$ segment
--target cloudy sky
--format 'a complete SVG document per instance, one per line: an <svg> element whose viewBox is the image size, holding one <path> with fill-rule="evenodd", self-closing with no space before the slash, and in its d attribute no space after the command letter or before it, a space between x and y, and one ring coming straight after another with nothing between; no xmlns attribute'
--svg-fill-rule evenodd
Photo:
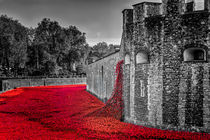
<svg viewBox="0 0 210 140"><path fill-rule="evenodd" d="M88 44L93 45L99 42L104 41L109 44L111 43L116 44L120 44L120 40L122 32L122 13L121 15L122 10L128 8L132 8L132 5L144 1L148 1L146 0L0 0L0 14L5 14L9 16L19 20L22 24L28 27L36 27L38 22L39 22L44 18L50 18L51 20L55 20L59 22L61 26L66 27L70 25L74 25L78 27L81 31L86 33L87 39ZM162 0L149 0L155 2L159 2Z"/></svg>

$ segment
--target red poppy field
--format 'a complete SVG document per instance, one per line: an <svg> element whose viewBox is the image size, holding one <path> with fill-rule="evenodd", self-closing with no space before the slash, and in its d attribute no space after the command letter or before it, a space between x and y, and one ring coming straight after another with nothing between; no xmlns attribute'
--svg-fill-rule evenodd
<svg viewBox="0 0 210 140"><path fill-rule="evenodd" d="M205 133L194 133L170 131L144 127L122 122L120 122L120 118L122 118L123 103L122 94L122 87L123 71L122 69L123 61L119 61L116 67L116 79L112 96L105 104L95 97L86 91L86 85L53 86L31 87L24 87L5 92L0 95L0 140L14 140L35 139L39 140L42 139L46 140L70 139L117 139L121 140L126 139L175 139L210 139L210 135Z"/></svg>
<svg viewBox="0 0 210 140"><path fill-rule="evenodd" d="M90 94L86 90L86 85L74 85L70 86L57 86L39 87L19 88L0 94L0 140L17 139L21 140L26 139L98 139L167 139L210 139L210 134L168 131L143 127L121 122L114 116L110 112L111 106L105 107L108 106ZM96 115L101 114L103 115Z"/></svg>

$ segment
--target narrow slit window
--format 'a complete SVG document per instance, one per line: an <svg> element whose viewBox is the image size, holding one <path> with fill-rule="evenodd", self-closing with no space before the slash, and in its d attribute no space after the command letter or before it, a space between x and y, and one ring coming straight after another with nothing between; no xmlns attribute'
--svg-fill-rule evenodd
<svg viewBox="0 0 210 140"><path fill-rule="evenodd" d="M145 97L145 90L144 81L142 80L140 80L140 84L141 88L140 93L141 91L141 97Z"/></svg>

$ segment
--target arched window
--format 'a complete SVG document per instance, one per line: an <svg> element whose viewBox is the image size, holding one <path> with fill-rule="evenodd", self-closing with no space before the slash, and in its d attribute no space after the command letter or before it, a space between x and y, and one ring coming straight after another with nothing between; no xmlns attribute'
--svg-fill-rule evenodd
<svg viewBox="0 0 210 140"><path fill-rule="evenodd" d="M189 48L185 50L184 53L184 61L206 61L206 51L204 49L200 48Z"/></svg>
<svg viewBox="0 0 210 140"><path fill-rule="evenodd" d="M128 64L130 64L130 57L127 53L125 56L125 65Z"/></svg>
<svg viewBox="0 0 210 140"><path fill-rule="evenodd" d="M148 63L148 54L145 52L138 52L136 56L136 62L137 64Z"/></svg>

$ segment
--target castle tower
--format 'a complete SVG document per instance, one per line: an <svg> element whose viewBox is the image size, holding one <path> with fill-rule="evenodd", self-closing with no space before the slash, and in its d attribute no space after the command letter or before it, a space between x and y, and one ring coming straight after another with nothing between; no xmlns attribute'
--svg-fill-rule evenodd
<svg viewBox="0 0 210 140"><path fill-rule="evenodd" d="M124 59L123 76L123 88L124 104L124 118L125 120L129 120L130 118L130 58L133 35L133 9L126 9L122 11L123 15L123 30L121 44L121 55L122 55Z"/></svg>
<svg viewBox="0 0 210 140"><path fill-rule="evenodd" d="M161 3L146 2L133 5L134 9L134 21L133 44L133 56L135 67L135 72L134 70L135 80L134 78L135 84L134 89L135 89L133 105L134 103L134 112L136 121L141 124L145 124L156 125L162 124L162 118L161 111L162 113L161 104L161 100L160 98L162 93L160 88L162 83L160 70L161 68L161 62L159 49L161 40L161 31L160 33L161 25L161 18L162 20L161 11ZM157 83L153 87L149 85L153 83ZM151 20L158 19L154 22L150 22L150 18ZM150 24L154 24L151 27Z"/></svg>
<svg viewBox="0 0 210 140"><path fill-rule="evenodd" d="M181 41L182 35L181 30L182 32L181 23L181 14L183 14L184 10L184 6L183 1L185 0L163 0L163 14L165 15L165 19L163 25L164 34L163 38L162 57L162 64L163 70L162 74L163 78L162 108L163 122L164 125L178 125L179 120L178 117L178 113L179 91L179 78L178 78L180 71L180 66L181 62L182 62L180 58L181 54L181 46L182 42Z"/></svg>
<svg viewBox="0 0 210 140"><path fill-rule="evenodd" d="M153 76L149 77L147 73L149 69L149 54L151 47L148 44L148 32L145 24L145 20L150 17L155 16L159 16L161 13L161 3L144 2L134 5L133 6L133 27L131 47L129 51L129 63L125 62L125 67L129 67L129 82L124 80L124 84L125 83L129 84L129 91L125 89L126 93L129 92L125 96L125 108L127 105L129 112L125 116L125 120L136 123L141 122L148 123L148 122L161 123L161 116L158 122L156 121L154 116L157 116L157 107L154 107L162 104L157 100L156 105L149 106L148 104L152 104L153 100L149 100L153 97L149 97L148 92L148 79L150 79L149 81L154 81ZM155 63L156 60L153 56L151 63L154 64L153 67L154 69L150 71L152 76L152 73L159 69L158 64L160 63ZM161 79L159 74L156 78L157 81ZM155 46L151 49L157 50L157 46ZM154 88L150 88L151 92L153 92ZM161 33L155 32L156 36ZM158 111L161 112L161 110L159 106ZM158 94L153 96L159 96ZM152 108L150 112L149 108ZM152 52L155 54L155 51ZM160 93L160 91L157 92ZM126 61L126 56L125 59Z"/></svg>
<svg viewBox="0 0 210 140"><path fill-rule="evenodd" d="M204 132L210 132L210 82L210 0L203 0L205 7L201 10L196 10L197 0L162 0L162 3L145 2L133 5L133 9L127 9L123 10L123 30L120 53L107 57L89 65L88 76L88 89L100 97L110 97L109 95L101 96L100 88L94 86L100 82L98 77L101 69L102 79L106 79L106 84L100 86L106 88L105 93L111 93L112 88L110 82L110 78L114 72L114 67L117 63L119 56L124 59L123 74L123 87L124 109L124 120L136 124L168 129L173 129L179 127L183 130L198 129ZM108 68L102 67L107 66Z"/></svg>
<svg viewBox="0 0 210 140"><path fill-rule="evenodd" d="M127 9L123 11L124 16L122 46L125 61L124 70L124 84L123 89L125 108L125 120L137 124L145 125L162 126L201 127L206 129L210 128L210 113L208 110L210 106L209 102L210 98L208 94L210 90L210 73L210 66L209 61L210 59L208 55L210 43L210 33L209 0L205 0L205 9L196 12L194 1L178 0L162 0L162 4L159 3L145 2L133 5L133 10Z"/></svg>
<svg viewBox="0 0 210 140"><path fill-rule="evenodd" d="M163 0L163 12L165 16L164 25L163 23L164 32L162 52L163 82L163 96L162 100L163 106L162 110L163 110L163 125L185 126L204 127L205 123L205 119L209 114L205 109L207 105L209 108L209 103L206 103L205 95L208 89L204 88L206 84L205 81L207 80L204 78L209 76L204 72L210 70L206 68L208 64L207 62L208 58L207 56L208 48L209 33L205 31L208 29L209 23L208 5L209 1L205 0L206 5L204 10L199 11L195 11L194 4L192 8L187 9L187 6L193 3L186 3L182 0Z"/></svg>

